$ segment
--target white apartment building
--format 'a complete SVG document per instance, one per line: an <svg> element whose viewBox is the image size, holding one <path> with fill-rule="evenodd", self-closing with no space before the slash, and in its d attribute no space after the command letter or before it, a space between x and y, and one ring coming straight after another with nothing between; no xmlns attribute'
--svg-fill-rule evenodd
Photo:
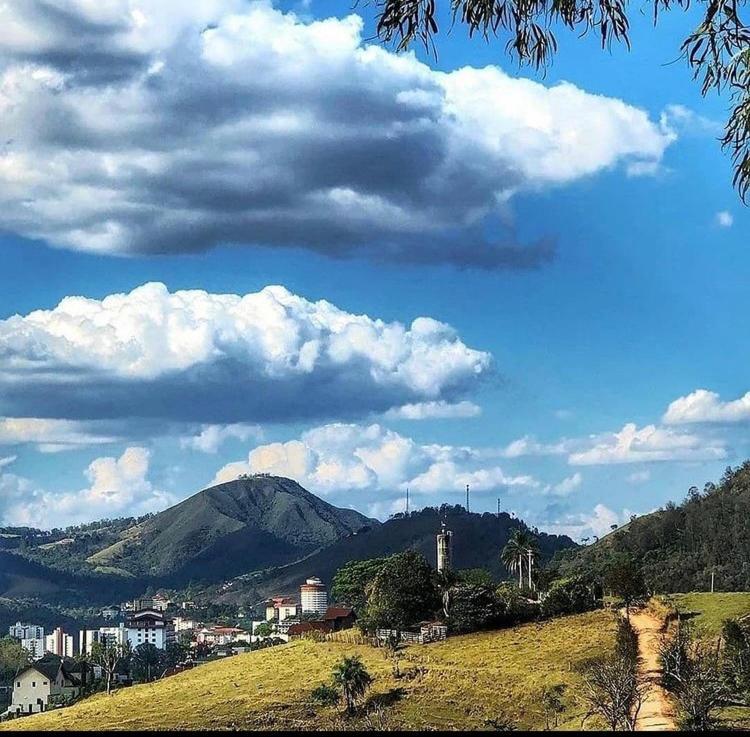
<svg viewBox="0 0 750 737"><path fill-rule="evenodd" d="M40 638L25 638L21 640L21 647L25 649L29 654L30 658L33 660L37 660L43 657L45 653L45 637Z"/></svg>
<svg viewBox="0 0 750 737"><path fill-rule="evenodd" d="M44 628L41 626L30 624L24 624L18 621L16 624L9 627L9 633L10 637L20 640L29 639L43 639L45 636Z"/></svg>
<svg viewBox="0 0 750 737"><path fill-rule="evenodd" d="M154 644L158 649L165 649L168 643L175 640L175 631L173 622L165 617L161 611L150 609L133 613L124 623L127 640L133 649L144 643Z"/></svg>
<svg viewBox="0 0 750 737"><path fill-rule="evenodd" d="M59 626L53 633L45 637L45 651L63 658L72 658L74 654L74 641L72 636L65 633Z"/></svg>

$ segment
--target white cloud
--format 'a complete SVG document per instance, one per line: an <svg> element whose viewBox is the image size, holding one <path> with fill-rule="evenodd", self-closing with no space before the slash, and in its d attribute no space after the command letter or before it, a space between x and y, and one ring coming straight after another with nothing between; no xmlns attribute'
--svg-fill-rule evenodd
<svg viewBox="0 0 750 737"><path fill-rule="evenodd" d="M197 435L187 436L180 439L181 447L195 450L206 453L215 454L226 441L232 439L246 441L253 437L259 438L263 435L260 426L238 423L227 425L204 425Z"/></svg>
<svg viewBox="0 0 750 737"><path fill-rule="evenodd" d="M719 460L727 457L727 452L721 441L708 439L692 434L679 432L669 428L663 428L651 425L638 429L634 423L628 423L619 431L591 437L591 447L585 450L573 453L569 456L569 464L575 465L619 464L624 463L673 461L702 461Z"/></svg>
<svg viewBox="0 0 750 737"><path fill-rule="evenodd" d="M0 458L0 469L1 469L12 464L17 460L17 456L7 456L9 457Z"/></svg>
<svg viewBox="0 0 750 737"><path fill-rule="evenodd" d="M675 425L697 423L729 423L744 422L750 420L750 392L735 400L729 401L722 401L718 393L703 389L699 389L671 402L663 418L664 423Z"/></svg>
<svg viewBox="0 0 750 737"><path fill-rule="evenodd" d="M625 523L630 519L631 513L627 510L618 513L600 503L590 512L568 515L563 518L545 526L546 530L555 534L565 534L576 540L589 539L593 537L601 537L611 532L613 524L619 526Z"/></svg>
<svg viewBox="0 0 750 737"><path fill-rule="evenodd" d="M716 214L716 222L720 227L725 228L730 228L734 223L734 218L732 214L728 211L721 211Z"/></svg>
<svg viewBox="0 0 750 737"><path fill-rule="evenodd" d="M0 51L0 224L1 228L68 248L105 253L165 253L203 250L220 243L245 243L275 247L301 246L339 257L356 254L403 261L447 261L486 267L534 267L550 258L551 246L487 242L483 221L515 192L561 185L623 164L631 172L654 172L676 134L621 100L588 93L567 82L548 87L527 79L513 78L495 66L436 72L409 54L400 55L362 41L363 22L357 15L307 22L261 1L217 0L195 3L140 0L136 11L131 0L75 1L60 8L46 0L6 0L0 7L4 30Z"/></svg>
<svg viewBox="0 0 750 737"><path fill-rule="evenodd" d="M527 435L513 441L497 452L501 457L512 458L527 456L536 456L559 455L567 454L576 442L566 439L553 443L543 443L538 441L534 436Z"/></svg>
<svg viewBox="0 0 750 737"><path fill-rule="evenodd" d="M626 477L627 482L633 484L637 484L644 483L650 480L652 474L647 469L642 471L637 471L630 474Z"/></svg>
<svg viewBox="0 0 750 737"><path fill-rule="evenodd" d="M384 416L389 419L421 420L428 419L461 418L470 418L480 416L481 408L472 402L464 400L457 403L451 403L442 400L435 401L407 404L400 407L389 409Z"/></svg>
<svg viewBox="0 0 750 737"><path fill-rule="evenodd" d="M43 452L54 452L73 449L80 447L113 443L118 439L115 435L97 432L92 426L73 421L52 419L20 417L0 417L0 446L8 446L26 444L33 444Z"/></svg>
<svg viewBox="0 0 750 737"><path fill-rule="evenodd" d="M302 434L298 440L261 445L250 451L247 461L228 464L216 474L215 484L231 480L243 473L266 473L290 477L315 493L368 492L402 493L407 487L414 493L432 494L462 490L467 483L477 492L506 487L540 488L539 482L531 476L523 474L507 474L500 467L482 462L482 452L465 447L420 444L378 424L366 426L351 424L335 423L315 428Z"/></svg>
<svg viewBox="0 0 750 737"><path fill-rule="evenodd" d="M143 447L128 447L119 458L105 457L94 459L85 471L90 486L77 491L58 493L47 492L37 488L28 480L9 474L0 475L1 518L6 524L23 525L45 528L60 527L101 518L143 514L161 510L177 501L172 495L156 489L148 479L150 452Z"/></svg>
<svg viewBox="0 0 750 737"><path fill-rule="evenodd" d="M409 326L346 312L325 301L311 302L275 285L249 295L213 294L198 290L169 292L163 284L150 283L125 294L114 294L99 300L68 296L55 308L0 320L0 414L73 419L136 417L218 425L306 418L356 417L411 403L445 401L447 406L491 371L490 354L467 347L451 327L428 317L417 317ZM49 427L49 443L56 434L74 440L71 427L58 424ZM32 420L38 439L43 421Z"/></svg>
<svg viewBox="0 0 750 737"><path fill-rule="evenodd" d="M567 496L580 487L583 481L583 475L579 472L575 472L573 475L565 478L551 488L552 493L561 496Z"/></svg>

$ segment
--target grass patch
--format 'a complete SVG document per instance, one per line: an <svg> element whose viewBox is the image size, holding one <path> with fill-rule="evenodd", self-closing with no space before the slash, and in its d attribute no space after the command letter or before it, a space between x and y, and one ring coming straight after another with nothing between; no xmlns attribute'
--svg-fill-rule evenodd
<svg viewBox="0 0 750 737"><path fill-rule="evenodd" d="M720 635L723 622L728 619L735 619L750 614L750 592L735 592L721 593L693 592L684 594L674 594L667 597L658 597L668 605L671 601L679 611L693 614L691 621L700 632L710 636Z"/></svg>
<svg viewBox="0 0 750 737"><path fill-rule="evenodd" d="M559 723L562 729L580 729L584 709L575 699L581 680L576 668L586 660L613 647L615 622L611 613L600 611L507 629L452 638L442 643L406 648L400 670L414 672L416 677L396 679L383 651L360 645L303 641L211 663L162 681L121 690L110 697L99 694L71 707L0 725L2 729L66 730L265 729L346 728L337 708L314 706L309 699L312 689L329 680L332 666L345 655L359 653L375 680L369 698L386 704L390 726L408 729L486 729L489 720L506 717L521 729L541 729L545 723L540 703L543 688L561 683L568 687L565 699L568 706Z"/></svg>

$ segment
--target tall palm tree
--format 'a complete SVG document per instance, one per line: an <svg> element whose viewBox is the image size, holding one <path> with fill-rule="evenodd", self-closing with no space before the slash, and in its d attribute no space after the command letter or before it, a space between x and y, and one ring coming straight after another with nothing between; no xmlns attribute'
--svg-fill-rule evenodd
<svg viewBox="0 0 750 737"><path fill-rule="evenodd" d="M362 698L372 682L372 678L367 671L359 656L346 657L333 668L333 681L336 686L341 689L346 705L346 711L350 714L354 711L357 701Z"/></svg>
<svg viewBox="0 0 750 737"><path fill-rule="evenodd" d="M519 579L519 588L523 587L523 577L524 565L528 565L529 575L529 581L531 578L531 569L533 560L538 554L538 549L535 538L528 530L524 529L518 528L513 533L504 547L501 553L501 560L511 573L518 573Z"/></svg>

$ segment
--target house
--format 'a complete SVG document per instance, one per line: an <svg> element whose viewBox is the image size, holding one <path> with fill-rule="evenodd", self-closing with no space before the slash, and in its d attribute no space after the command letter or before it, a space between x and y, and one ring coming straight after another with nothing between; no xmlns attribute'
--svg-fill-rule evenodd
<svg viewBox="0 0 750 737"><path fill-rule="evenodd" d="M196 637L197 643L215 646L227 645L238 640L249 640L250 636L247 632L239 628L233 627L214 627L212 628L203 628Z"/></svg>
<svg viewBox="0 0 750 737"><path fill-rule="evenodd" d="M266 620L280 622L290 618L294 618L298 616L298 606L294 599L283 597L274 597L266 603Z"/></svg>
<svg viewBox="0 0 750 737"><path fill-rule="evenodd" d="M22 715L42 712L54 705L55 701L80 695L82 689L93 675L88 665L55 656L48 656L19 671L14 680L12 703L8 710L8 714Z"/></svg>
<svg viewBox="0 0 750 737"><path fill-rule="evenodd" d="M288 628L287 633L290 639L300 637L312 631L317 631L326 634L336 632L353 627L356 621L356 616L354 610L348 607L332 606L327 608L322 618L318 620L305 621L293 624Z"/></svg>
<svg viewBox="0 0 750 737"><path fill-rule="evenodd" d="M162 611L154 609L148 609L132 613L123 623L127 640L133 649L142 644L149 643L160 649L165 649L169 643L175 641L175 632L173 622L165 617Z"/></svg>
<svg viewBox="0 0 750 737"><path fill-rule="evenodd" d="M119 607L115 605L111 605L106 607L101 610L101 616L106 620L110 620L117 619L120 615L121 611Z"/></svg>

